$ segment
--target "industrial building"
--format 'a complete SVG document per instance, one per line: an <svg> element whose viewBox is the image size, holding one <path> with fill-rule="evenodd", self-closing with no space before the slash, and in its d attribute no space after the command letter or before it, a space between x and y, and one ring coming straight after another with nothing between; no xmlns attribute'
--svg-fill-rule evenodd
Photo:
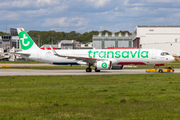
<svg viewBox="0 0 180 120"><path fill-rule="evenodd" d="M85 44L81 44L81 49L93 49L93 43L91 42Z"/></svg>
<svg viewBox="0 0 180 120"><path fill-rule="evenodd" d="M10 52L14 52L14 49L19 49L19 38L18 36L4 35L2 36L0 36L0 60L6 60L11 58L13 59L15 58L14 54L10 54Z"/></svg>
<svg viewBox="0 0 180 120"><path fill-rule="evenodd" d="M133 36L133 40L132 38L133 43L133 47L147 49L145 48L150 49L152 48L164 50L168 52L172 55L175 55L180 56L180 26L142 26L140 25L136 27L132 34Z"/></svg>
<svg viewBox="0 0 180 120"><path fill-rule="evenodd" d="M108 35L108 33L107 33L104 35L103 36L100 32L99 35L93 35L93 48L98 49L106 49L108 47L132 47L132 36L129 36L127 32L124 36L119 33L119 35L115 35L114 32L112 35Z"/></svg>
<svg viewBox="0 0 180 120"><path fill-rule="evenodd" d="M80 49L81 47L81 43L75 40L63 40L58 43L58 48L63 49Z"/></svg>
<svg viewBox="0 0 180 120"><path fill-rule="evenodd" d="M12 47L19 49L20 48L19 43L19 37L17 36L6 35L2 35L1 37L0 35L0 48L3 48L4 52L9 52L11 48L14 48Z"/></svg>
<svg viewBox="0 0 180 120"><path fill-rule="evenodd" d="M17 30L16 28L10 28L10 35L4 35L0 36L0 60L9 60L13 61L17 58L19 57L17 56L15 56L14 52L18 50L21 50L21 45L19 43L19 39L18 35ZM32 39L35 41L36 41L36 38L33 37Z"/></svg>

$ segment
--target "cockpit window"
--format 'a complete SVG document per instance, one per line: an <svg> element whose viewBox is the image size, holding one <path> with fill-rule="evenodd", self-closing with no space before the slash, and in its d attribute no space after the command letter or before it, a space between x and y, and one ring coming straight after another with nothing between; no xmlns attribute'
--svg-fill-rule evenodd
<svg viewBox="0 0 180 120"><path fill-rule="evenodd" d="M166 52L162 52L161 55L162 56L170 55L170 54Z"/></svg>

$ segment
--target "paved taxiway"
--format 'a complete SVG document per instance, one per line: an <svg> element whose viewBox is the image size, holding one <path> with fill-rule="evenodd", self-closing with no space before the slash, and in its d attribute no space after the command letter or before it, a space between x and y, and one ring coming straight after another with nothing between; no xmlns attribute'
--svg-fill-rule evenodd
<svg viewBox="0 0 180 120"><path fill-rule="evenodd" d="M36 66L55 66L57 65L49 64L40 63L34 64L18 64L8 63L10 64L4 63L0 63L0 66L4 66L15 67L23 67Z"/></svg>
<svg viewBox="0 0 180 120"><path fill-rule="evenodd" d="M12 69L8 68L10 69L0 69L0 76L16 76L23 75L21 76L30 75L94 75L111 74L151 74L149 73L145 73L146 69L131 69L115 70L103 70L100 72L96 72L93 70L89 73L85 72L85 70L41 70L25 69ZM46 64L40 63L42 64L0 64L0 66L18 67L35 66L55 66L51 64ZM180 73L180 69L175 69L175 72L173 73Z"/></svg>
<svg viewBox="0 0 180 120"><path fill-rule="evenodd" d="M131 69L115 70L103 70L100 72L94 72L94 69L93 71L89 73L85 72L85 70L40 70L24 69L0 69L0 76L17 76L21 75L19 76L32 75L94 75L111 74L152 74L150 73L146 73L145 70L146 69ZM180 73L180 69L175 69L175 72L173 73Z"/></svg>

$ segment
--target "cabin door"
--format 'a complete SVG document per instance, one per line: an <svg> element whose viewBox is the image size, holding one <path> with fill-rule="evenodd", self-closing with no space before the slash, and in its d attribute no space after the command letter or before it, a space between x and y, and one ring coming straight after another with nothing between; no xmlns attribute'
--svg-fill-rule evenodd
<svg viewBox="0 0 180 120"><path fill-rule="evenodd" d="M152 51L152 59L156 59L156 50L154 48Z"/></svg>

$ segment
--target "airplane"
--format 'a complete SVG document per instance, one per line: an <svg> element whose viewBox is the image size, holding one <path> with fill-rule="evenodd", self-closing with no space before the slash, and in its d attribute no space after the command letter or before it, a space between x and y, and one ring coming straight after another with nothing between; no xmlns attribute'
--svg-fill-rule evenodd
<svg viewBox="0 0 180 120"><path fill-rule="evenodd" d="M163 65L171 62L174 61L174 57L172 56L167 52L162 50L156 49L90 49L86 50L78 49L69 50L71 49L61 50L53 50L55 49L47 50L43 50L38 47L27 33L23 28L17 28L17 30L22 50L23 51L17 52L17 54L21 54L21 56L31 60L47 63L57 65L84 65L89 66L86 68L86 72L90 72L92 71L91 66L95 66L95 72L100 72L100 70L106 70L113 69L111 70L118 69L122 69L124 65L131 65L129 64L138 65L146 65L163 66Z"/></svg>

